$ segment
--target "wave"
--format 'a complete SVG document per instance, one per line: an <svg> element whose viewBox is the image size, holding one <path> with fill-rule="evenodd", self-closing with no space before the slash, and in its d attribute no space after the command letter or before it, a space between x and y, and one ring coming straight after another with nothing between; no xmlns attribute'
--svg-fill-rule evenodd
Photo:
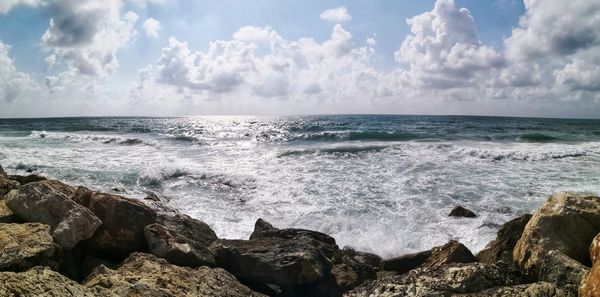
<svg viewBox="0 0 600 297"><path fill-rule="evenodd" d="M339 146L341 147L327 148L316 149L294 150L289 150L281 153L276 156L279 157L284 157L305 155L320 154L336 154L353 155L366 152L378 152L383 150L389 148L389 146Z"/></svg>
<svg viewBox="0 0 600 297"><path fill-rule="evenodd" d="M27 136L30 138L55 139L58 140L67 140L75 142L97 142L105 144L115 144L132 146L135 145L144 145L155 146L155 143L146 141L142 139L136 138L125 137L104 135L89 135L69 133L59 132L51 132L51 133L44 131L33 131Z"/></svg>
<svg viewBox="0 0 600 297"><path fill-rule="evenodd" d="M156 189L162 188L168 182L173 180L184 179L201 183L208 187L217 187L229 189L251 190L256 188L256 180L251 177L232 176L223 174L199 173L194 173L184 169L176 168L153 173L141 175L138 179L140 185Z"/></svg>
<svg viewBox="0 0 600 297"><path fill-rule="evenodd" d="M561 139L550 135L539 133L528 133L526 134L520 135L517 139L517 140L525 142L550 142L559 140L563 140Z"/></svg>
<svg viewBox="0 0 600 297"><path fill-rule="evenodd" d="M450 154L450 159L461 159L467 157L497 161L542 161L572 158L576 158L588 156L594 154L600 153L600 146L585 146L587 147L571 148L558 148L555 150L499 150L489 149L467 148L463 148L456 150Z"/></svg>
<svg viewBox="0 0 600 297"><path fill-rule="evenodd" d="M315 133L301 134L291 138L290 140L303 141L405 141L423 139L424 136L413 133L394 131L396 132L372 131L366 131L336 132L326 131L328 132Z"/></svg>

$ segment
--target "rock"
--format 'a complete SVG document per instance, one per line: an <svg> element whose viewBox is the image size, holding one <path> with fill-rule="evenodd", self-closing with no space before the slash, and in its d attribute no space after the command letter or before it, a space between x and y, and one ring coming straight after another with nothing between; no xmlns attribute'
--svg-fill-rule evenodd
<svg viewBox="0 0 600 297"><path fill-rule="evenodd" d="M19 191L6 197L6 204L18 217L25 221L32 222L39 222L50 225L52 229L52 235L54 239L58 244L67 249L71 249L80 241L90 238L102 223L91 211L79 205L62 193L65 188L56 188L61 186L53 182L43 181L42 182L30 183L20 187Z"/></svg>
<svg viewBox="0 0 600 297"><path fill-rule="evenodd" d="M551 283L564 290L575 297L578 293L579 287L582 281L587 274L589 269L578 262L566 256L560 252L555 250L552 250L546 254L541 265L540 270L539 281Z"/></svg>
<svg viewBox="0 0 600 297"><path fill-rule="evenodd" d="M501 261L508 264L513 263L513 250L517 242L520 238L527 223L528 223L532 216L531 214L526 214L518 218L512 220L502 225L497 234L496 239L492 241L482 250L475 256L479 262L490 264Z"/></svg>
<svg viewBox="0 0 600 297"><path fill-rule="evenodd" d="M49 226L37 223L28 223L24 224L0 224L0 270L6 270L21 271L39 265L45 265L56 269L59 265L55 258L55 252L57 248L52 239Z"/></svg>
<svg viewBox="0 0 600 297"><path fill-rule="evenodd" d="M292 239L299 240L308 239L318 244L319 247L323 253L329 257L332 257L335 252L339 249L334 238L326 234L319 232L310 230L294 228L280 229L274 227L269 223L264 220L259 218L255 224L255 228L250 237L251 240L261 238L275 237L285 239Z"/></svg>
<svg viewBox="0 0 600 297"><path fill-rule="evenodd" d="M453 296L474 297L478 297L482 296L491 297L552 297L558 296L563 297L575 297L578 295L573 295L569 292L563 290L550 283L542 282L537 282L537 283L517 285L516 286L498 287L481 291L473 294L458 294Z"/></svg>
<svg viewBox="0 0 600 297"><path fill-rule="evenodd" d="M551 250L557 250L569 257L587 266L591 265L588 253L588 248L593 239L600 231L600 198L593 195L573 193L557 193L552 195L542 207L536 211L531 219L527 224L513 251L513 258L530 278L537 278L540 266L545 255Z"/></svg>
<svg viewBox="0 0 600 297"><path fill-rule="evenodd" d="M452 240L443 246L434 247L431 251L431 255L427 259L421 266L425 268L433 267L437 267L442 265L454 263L464 263L477 262L477 259L473 255L469 249L462 244L454 240Z"/></svg>
<svg viewBox="0 0 600 297"><path fill-rule="evenodd" d="M450 296L456 294L475 293L483 290L500 286L510 286L523 282L518 273L504 269L496 265L485 264L481 263L460 263L446 265L430 268L418 268L404 274L394 276L390 276L370 282L365 283L344 295L349 297L386 296Z"/></svg>
<svg viewBox="0 0 600 297"><path fill-rule="evenodd" d="M312 239L306 238L302 240L286 239L275 237L265 237L249 240L216 240L210 248L215 251L217 266L224 268L239 278L258 283L269 284L275 284L281 286L291 286L323 282L328 278L332 267L332 262L319 250L319 243Z"/></svg>
<svg viewBox="0 0 600 297"><path fill-rule="evenodd" d="M401 274L405 273L422 265L431 255L431 250L416 253L404 255L394 258L388 259L383 261L383 270L388 271L394 271Z"/></svg>
<svg viewBox="0 0 600 297"><path fill-rule="evenodd" d="M381 258L376 255L368 253L356 251L350 248L346 248L337 251L333 259L334 265L332 269L332 273L335 280L336 286L339 291L345 292L359 285L369 279L374 279L377 277L377 273L381 268Z"/></svg>
<svg viewBox="0 0 600 297"><path fill-rule="evenodd" d="M0 176L0 199L3 199L5 195L7 195L10 191L18 188L19 186L18 182L12 180L5 176L1 175Z"/></svg>
<svg viewBox="0 0 600 297"><path fill-rule="evenodd" d="M0 272L0 296L12 297L27 296L79 296L84 297L101 296L100 290L97 294L93 294L87 288L68 278L56 272L51 270L47 267L35 267L25 272L16 273L14 272Z"/></svg>
<svg viewBox="0 0 600 297"><path fill-rule="evenodd" d="M148 193L146 197L143 199L146 200L157 202L161 202L161 200L157 194L153 193Z"/></svg>
<svg viewBox="0 0 600 297"><path fill-rule="evenodd" d="M117 187L110 189L114 192L119 193L127 193L126 189L122 187Z"/></svg>
<svg viewBox="0 0 600 297"><path fill-rule="evenodd" d="M176 265L193 267L204 266L215 266L214 253L207 248L207 246L184 237L162 225L158 224L152 224L145 227L144 232L149 249L152 254L165 259L169 262Z"/></svg>
<svg viewBox="0 0 600 297"><path fill-rule="evenodd" d="M171 230L175 233L188 239L196 243L207 247L218 238L215 232L211 229L209 225L201 221L191 218L190 216L178 213L160 213L157 218L157 222Z"/></svg>
<svg viewBox="0 0 600 297"><path fill-rule="evenodd" d="M233 297L264 296L251 290L238 282L234 276L222 269L205 267L194 269L172 265L164 260L148 254L134 253L128 257L118 269L113 270L103 266L98 267L88 278L85 282L85 286L91 290L108 291L115 296L182 296Z"/></svg>
<svg viewBox="0 0 600 297"><path fill-rule="evenodd" d="M458 217L463 217L472 218L476 217L476 214L470 210L465 208L461 206L457 206L450 212L449 216Z"/></svg>
<svg viewBox="0 0 600 297"><path fill-rule="evenodd" d="M131 199L116 195L90 191L84 188L80 188L75 195L74 201L83 206L89 209L102 221L102 225L98 229L91 238L84 242L84 247L88 249L118 258L125 257L132 252L137 251L147 251L147 247L146 240L144 236L144 228L149 225L156 222L157 217L155 212L141 201Z"/></svg>
<svg viewBox="0 0 600 297"><path fill-rule="evenodd" d="M15 222L16 218L14 214L6 204L6 200L0 200L0 223L11 223Z"/></svg>
<svg viewBox="0 0 600 297"><path fill-rule="evenodd" d="M593 264L591 269L588 274L584 279L581 284L579 291L579 297L596 297L600 296L600 234L598 234L593 240L590 246L589 251L591 260Z"/></svg>
<svg viewBox="0 0 600 297"><path fill-rule="evenodd" d="M7 174L1 165L0 166L0 177L7 177Z"/></svg>
<svg viewBox="0 0 600 297"><path fill-rule="evenodd" d="M17 182L21 185L24 185L30 183L42 181L47 180L47 178L39 175L32 174L32 175L23 176L19 175L9 175L8 177L13 180Z"/></svg>
<svg viewBox="0 0 600 297"><path fill-rule="evenodd" d="M115 263L107 260L106 259L102 259L90 256L85 256L81 261L80 273L81 272L82 279L86 279L95 269L102 265L108 268L112 269L116 269L119 267L119 263Z"/></svg>

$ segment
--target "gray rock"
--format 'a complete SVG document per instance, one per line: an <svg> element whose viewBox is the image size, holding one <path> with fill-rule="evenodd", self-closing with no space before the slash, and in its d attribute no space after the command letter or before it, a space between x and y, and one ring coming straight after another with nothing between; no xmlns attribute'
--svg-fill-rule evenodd
<svg viewBox="0 0 600 297"><path fill-rule="evenodd" d="M450 216L454 217L458 217L475 218L476 216L476 214L472 211L461 206L456 206L456 207L452 209L449 215Z"/></svg>
<svg viewBox="0 0 600 297"><path fill-rule="evenodd" d="M110 296L102 293L105 290L99 290L94 294L85 287L70 279L56 272L51 270L47 267L35 267L25 272L16 273L14 272L0 272L0 296L12 297L29 296L78 296L82 297L103 296Z"/></svg>
<svg viewBox="0 0 600 297"><path fill-rule="evenodd" d="M216 268L202 267L195 269L173 265L164 260L148 254L134 253L129 256L119 268L115 270L102 266L98 267L85 281L85 285L89 290L102 292L107 291L114 296L143 296L147 297L178 296L235 297L264 296L251 290L237 281L235 277L223 269Z"/></svg>
<svg viewBox="0 0 600 297"><path fill-rule="evenodd" d="M381 269L381 265L382 259L378 256L374 254L357 251L347 247L336 252L333 258L334 265L332 269L332 273L335 280L336 286L339 292L345 292L359 285L367 280L376 278L378 273Z"/></svg>
<svg viewBox="0 0 600 297"><path fill-rule="evenodd" d="M25 176L17 175L9 175L8 177L12 180L17 181L20 185L24 185L29 183L42 181L47 180L47 178L39 175L32 174L30 175Z"/></svg>
<svg viewBox="0 0 600 297"><path fill-rule="evenodd" d="M6 204L18 217L25 221L32 222L38 222L50 225L52 229L52 235L54 239L58 244L67 249L71 249L78 243L83 240L90 238L102 223L90 210L77 204L64 194L68 190L68 186L59 184L55 181L43 181L28 184L21 186L17 192L12 192L6 198Z"/></svg>
<svg viewBox="0 0 600 297"><path fill-rule="evenodd" d="M50 232L50 228L48 225L36 223L28 223L24 224L0 224L0 270L6 270L21 271L39 265L45 265L54 268L58 268L59 264L55 256L57 250L57 246L53 241Z"/></svg>
<svg viewBox="0 0 600 297"><path fill-rule="evenodd" d="M209 225L201 221L191 218L190 216L178 213L160 213L157 218L157 222L171 230L175 233L188 239L196 244L208 247L213 242L218 239L216 233L211 229Z"/></svg>
<svg viewBox="0 0 600 297"><path fill-rule="evenodd" d="M181 266L197 267L202 266L215 266L214 253L208 249L207 245L191 240L175 232L160 224L152 224L145 227L144 232L146 240L148 244L149 251L156 256L163 258L173 264Z"/></svg>
<svg viewBox="0 0 600 297"><path fill-rule="evenodd" d="M582 281L589 271L589 269L578 262L570 258L558 251L552 250L546 254L541 265L540 270L539 281L547 282L553 284L574 296L578 294L579 287Z"/></svg>
<svg viewBox="0 0 600 297"><path fill-rule="evenodd" d="M3 199L5 195L7 195L10 191L18 188L19 186L18 182L14 181L10 179L6 176L0 175L0 199Z"/></svg>
<svg viewBox="0 0 600 297"><path fill-rule="evenodd" d="M531 218L532 214L526 214L518 218L512 220L502 225L497 234L496 239L492 241L482 250L475 257L482 263L492 264L501 261L508 264L513 263L513 250L517 242L520 238L525 227Z"/></svg>
<svg viewBox="0 0 600 297"><path fill-rule="evenodd" d="M481 291L473 294L458 294L452 296L473 297L479 297L483 296L490 297L566 297L575 297L578 295L573 295L569 292L563 290L550 283L542 282L537 282L530 284L525 284L513 286L502 287L498 287Z"/></svg>

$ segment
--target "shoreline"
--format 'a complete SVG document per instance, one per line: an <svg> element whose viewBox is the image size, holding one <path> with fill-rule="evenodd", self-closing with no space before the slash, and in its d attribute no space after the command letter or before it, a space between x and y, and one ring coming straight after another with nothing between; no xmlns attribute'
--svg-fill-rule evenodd
<svg viewBox="0 0 600 297"><path fill-rule="evenodd" d="M532 215L524 215L502 225L495 239L475 255L461 243L454 240L426 251L385 259L377 255L339 246L334 238L321 232L294 228L281 229L259 218L249 239L219 239L208 224L190 217L162 203L158 197L152 196L140 200L69 185L34 175L27 176L9 175L0 167L0 295L9 296L48 294L63 295L67 292L79 296L173 296L415 296L598 296L600 287L600 248L600 198L592 195L575 193L555 193ZM465 209L458 209L454 214L466 219L476 215Z"/></svg>

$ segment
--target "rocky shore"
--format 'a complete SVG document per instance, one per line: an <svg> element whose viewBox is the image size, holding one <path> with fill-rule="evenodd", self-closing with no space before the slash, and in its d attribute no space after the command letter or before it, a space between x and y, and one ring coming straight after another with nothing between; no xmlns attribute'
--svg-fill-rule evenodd
<svg viewBox="0 0 600 297"><path fill-rule="evenodd" d="M456 240L423 252L387 259L372 254L338 246L335 239L323 233L301 229L280 229L261 219L257 220L249 240L219 239L207 224L171 209L155 197L140 200L69 185L35 175L25 176L7 175L0 166L0 296L581 296L600 296L600 197L578 193L555 193L533 215L524 215L502 225L495 239L476 255ZM461 208L451 214L459 219L468 219L476 214Z"/></svg>

